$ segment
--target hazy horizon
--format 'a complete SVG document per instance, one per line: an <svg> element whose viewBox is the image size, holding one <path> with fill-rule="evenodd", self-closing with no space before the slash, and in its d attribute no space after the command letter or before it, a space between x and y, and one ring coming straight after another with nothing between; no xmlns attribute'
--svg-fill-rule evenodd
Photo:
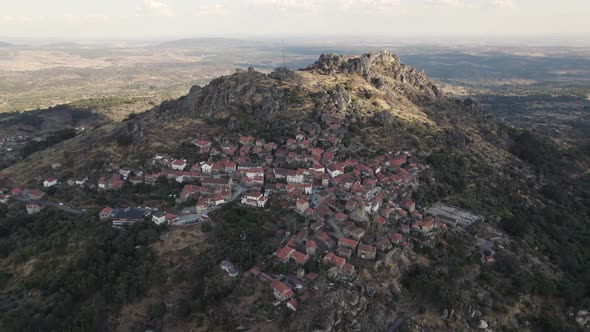
<svg viewBox="0 0 590 332"><path fill-rule="evenodd" d="M458 35L437 37L425 35L391 36L366 34L365 35L259 35L234 34L230 35L176 35L152 37L147 36L143 37L124 36L108 37L86 37L82 36L76 37L48 37L30 36L16 37L0 35L0 41L25 46L42 46L57 43L77 43L83 46L93 45L122 43L154 44L171 41L209 39L240 40L244 41L268 43L279 43L283 41L289 46L306 44L341 45L345 44L358 45L362 44L367 45L373 44L377 46L385 44L396 46L479 46L518 47L590 47L590 35L520 36L464 36Z"/></svg>
<svg viewBox="0 0 590 332"><path fill-rule="evenodd" d="M556 1L542 0L325 0L247 0L243 1L215 0L190 1L186 0L144 0L88 2L68 0L45 2L24 0L3 5L0 17L0 41L34 40L95 41L153 41L186 38L220 37L271 40L283 38L302 39L374 38L380 40L407 42L422 40L452 42L462 39L472 42L522 42L582 45L590 45L590 23L590 2L581 0Z"/></svg>

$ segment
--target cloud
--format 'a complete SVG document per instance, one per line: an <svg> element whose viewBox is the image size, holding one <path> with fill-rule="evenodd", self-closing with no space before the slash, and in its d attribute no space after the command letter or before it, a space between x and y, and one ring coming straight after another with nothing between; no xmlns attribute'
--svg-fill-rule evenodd
<svg viewBox="0 0 590 332"><path fill-rule="evenodd" d="M465 7L465 1L463 0L436 0L435 3L441 5L456 7Z"/></svg>
<svg viewBox="0 0 590 332"><path fill-rule="evenodd" d="M33 18L28 16L13 16L7 15L9 16L0 16L0 23L5 24L28 24L33 22Z"/></svg>
<svg viewBox="0 0 590 332"><path fill-rule="evenodd" d="M160 0L144 0L144 7L146 11L149 15L158 16L173 16L173 12L169 6L164 2Z"/></svg>
<svg viewBox="0 0 590 332"><path fill-rule="evenodd" d="M75 14L67 12L69 13L63 13L63 18L65 21L72 22L76 20Z"/></svg>
<svg viewBox="0 0 590 332"><path fill-rule="evenodd" d="M196 13L198 16L211 15L216 15L225 13L226 9L224 5L219 3L217 4L207 5L203 5L199 6Z"/></svg>
<svg viewBox="0 0 590 332"><path fill-rule="evenodd" d="M92 22L95 22L102 23L111 21L111 17L107 15L101 14L91 14L87 16L87 19Z"/></svg>
<svg viewBox="0 0 590 332"><path fill-rule="evenodd" d="M397 7L401 4L403 0L252 0L252 4L256 6L269 8L276 10L285 12L290 11L298 11L313 12L326 11L343 10L347 11L358 10L369 10L374 11L389 10Z"/></svg>
<svg viewBox="0 0 590 332"><path fill-rule="evenodd" d="M401 5L401 0L347 0L345 1L341 1L344 9L349 10L367 10L386 11L397 7Z"/></svg>
<svg viewBox="0 0 590 332"><path fill-rule="evenodd" d="M354 11L375 13L375 14L394 11L398 12L409 9L414 7L421 8L425 6L432 8L450 7L451 8L482 8L488 6L492 6L496 8L510 8L514 7L517 0L250 0L244 2L253 6L264 9L269 9L284 12L294 11L307 12L323 12L339 10L342 11Z"/></svg>
<svg viewBox="0 0 590 332"><path fill-rule="evenodd" d="M88 14L75 14L70 12L62 13L62 18L64 22L75 24L86 23L105 23L111 21L111 17L107 15L98 13Z"/></svg>
<svg viewBox="0 0 590 332"><path fill-rule="evenodd" d="M513 0L489 0L489 4L494 7L497 8L514 8L515 6L515 4Z"/></svg>
<svg viewBox="0 0 590 332"><path fill-rule="evenodd" d="M315 11L319 10L322 5L322 1L314 0L253 0L253 4L256 6L265 7L281 11L290 11L294 10L301 11Z"/></svg>

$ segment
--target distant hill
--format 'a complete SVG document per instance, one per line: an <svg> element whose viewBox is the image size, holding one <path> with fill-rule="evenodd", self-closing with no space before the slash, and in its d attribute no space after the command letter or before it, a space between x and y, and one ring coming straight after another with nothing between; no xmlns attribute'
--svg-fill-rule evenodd
<svg viewBox="0 0 590 332"><path fill-rule="evenodd" d="M21 47L25 45L19 45L6 42L4 42L0 41L0 48L6 48Z"/></svg>
<svg viewBox="0 0 590 332"><path fill-rule="evenodd" d="M224 47L236 47L259 46L266 44L268 44L263 42L238 39L222 38L189 38L183 39L169 41L158 44L156 47L165 48L194 48L205 47L209 48Z"/></svg>
<svg viewBox="0 0 590 332"><path fill-rule="evenodd" d="M73 42L58 42L56 43L52 43L44 45L42 46L45 48L79 48L83 47L83 45Z"/></svg>

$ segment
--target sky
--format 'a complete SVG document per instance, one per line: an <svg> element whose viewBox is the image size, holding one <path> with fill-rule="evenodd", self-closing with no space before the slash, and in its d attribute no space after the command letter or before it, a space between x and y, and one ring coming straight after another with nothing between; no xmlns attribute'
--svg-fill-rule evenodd
<svg viewBox="0 0 590 332"><path fill-rule="evenodd" d="M73 39L90 38L123 39L127 38L146 39L160 39L210 36L214 37L261 36L362 36L366 35L404 37L426 36L435 37L468 36L474 37L541 36L553 37L590 35L590 0L92 0L0 0L0 38L52 38Z"/></svg>

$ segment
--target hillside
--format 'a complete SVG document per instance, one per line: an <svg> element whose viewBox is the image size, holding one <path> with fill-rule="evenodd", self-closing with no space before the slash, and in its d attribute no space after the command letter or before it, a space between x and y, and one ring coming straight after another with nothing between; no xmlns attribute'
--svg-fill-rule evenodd
<svg viewBox="0 0 590 332"><path fill-rule="evenodd" d="M252 70L242 71L216 79L204 87L194 86L188 95L177 100L168 101L153 109L127 121L86 133L51 150L43 151L41 156L31 156L26 162L33 166L23 175L18 165L2 171L0 175L10 179L13 184L23 183L33 175L40 176L47 172L46 166L51 163L63 161L65 150L73 154L84 153L89 157L73 162L76 167L81 162L89 163L93 155L101 153L101 158L110 159L107 154L132 160L136 157L135 150L153 154L162 146L171 148L200 130L211 131L250 132L280 139L298 128L313 122L321 123L323 117L334 116L352 122L350 137L355 140L356 151L386 144L423 153L426 159L433 151L452 148L455 154L466 153L477 160L477 165L483 165L498 174L510 174L526 179L531 170L506 150L511 142L506 130L489 119L470 101L461 102L441 96L436 86L423 74L400 63L399 58L389 53L378 53L358 58L347 58L339 56L322 56L318 62L303 70L294 72L280 69L268 75ZM122 136L131 136L133 143L128 146L119 146L115 139ZM479 174L463 174L464 178L475 177Z"/></svg>
<svg viewBox="0 0 590 332"><path fill-rule="evenodd" d="M0 187L41 188L43 180L54 176L60 183L48 199L65 200L70 207L88 209L81 225L49 209L19 225L14 224L22 215L14 201L1 209L3 248L17 248L27 242L29 250L4 250L0 262L4 272L1 286L16 308L0 307L11 314L1 322L11 329L62 328L70 323L87 330L224 330L249 328L254 330L383 331L398 326L418 330L564 330L588 323L583 314L588 293L587 261L588 212L587 161L572 151L562 151L545 139L501 125L482 112L474 101L449 98L423 73L404 64L391 52L378 52L359 56L323 55L309 67L295 71L280 68L266 75L249 68L213 80L205 86L193 86L188 94L116 123L105 124L34 154L0 172ZM345 193L357 190L377 204L377 210L353 208L343 218L311 231L319 217L294 211L288 194L280 194L281 181L275 178L261 190L271 192L267 208L249 208L231 201L210 213L200 225L157 227L141 221L128 230L112 229L97 221L99 211L106 205L119 208L142 205L176 212L197 206L201 199L182 202L169 198L187 188L158 167L160 158L198 166L235 161L238 165L264 163L263 183L278 175L277 169L286 169L287 179L303 168L322 169L308 204L316 204L318 195L329 195L323 206L335 211L359 196ZM276 263L279 250L289 238L285 233L318 237L322 229L338 240L341 255L339 234L352 226L366 233L364 245L372 245L400 231L395 248L370 262L356 254L348 257L354 278L325 264L326 259L313 259L302 265ZM243 273L256 266L273 276L292 275L302 266L318 276L303 283L314 291L298 293L299 307L295 313L282 304L275 307L266 284ZM436 231L426 230L428 210L439 201L466 209L465 215L484 217L470 227L445 226L436 218ZM132 170L118 190L100 191L100 180L118 170ZM232 279L218 267L222 259L239 263L241 275ZM56 265L55 273L39 262L47 257ZM83 186L65 185L70 180L88 177ZM240 185L255 188L247 179L235 176ZM80 268L79 281L68 276L67 272ZM42 218L59 220L42 227ZM129 272L120 263L126 259L131 263ZM44 231L55 242L47 243L43 238ZM59 322L72 307L68 320ZM398 211L396 217L382 210ZM402 235L404 225L413 229ZM68 303L48 310L61 301ZM310 157L320 149L321 157ZM31 323L23 318L33 314Z"/></svg>
<svg viewBox="0 0 590 332"><path fill-rule="evenodd" d="M18 45L6 42L4 42L0 41L0 47L5 48L21 47L23 45Z"/></svg>

